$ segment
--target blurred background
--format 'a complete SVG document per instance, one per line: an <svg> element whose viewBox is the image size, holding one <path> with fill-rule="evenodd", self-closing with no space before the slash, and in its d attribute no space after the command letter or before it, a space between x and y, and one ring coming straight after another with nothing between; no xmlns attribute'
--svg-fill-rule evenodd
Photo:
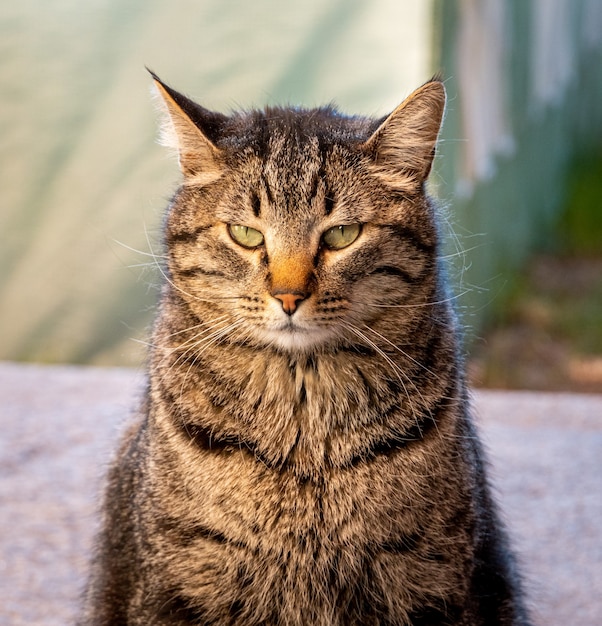
<svg viewBox="0 0 602 626"><path fill-rule="evenodd" d="M160 253L161 214L179 180L176 164L156 142L155 116L145 64L171 85L210 108L222 111L271 103L318 105L335 101L343 112L384 115L436 72L443 74L449 95L448 111L431 187L443 205L448 257L471 357L471 376L478 385L602 391L602 32L602 3L598 0L256 0L172 0L23 0L0 5L0 360L139 366L144 360L146 338L161 280L152 255Z"/></svg>

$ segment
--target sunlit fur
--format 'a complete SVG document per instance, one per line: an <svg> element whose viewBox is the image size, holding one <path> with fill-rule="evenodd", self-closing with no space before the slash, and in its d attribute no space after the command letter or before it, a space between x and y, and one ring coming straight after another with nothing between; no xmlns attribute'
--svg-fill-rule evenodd
<svg viewBox="0 0 602 626"><path fill-rule="evenodd" d="M514 568L487 486L480 446L469 415L453 312L440 261L436 208L424 192L444 109L445 93L440 81L425 84L384 120L344 116L331 108L311 110L275 108L224 115L207 111L156 79L184 177L168 211L165 226L165 283L149 356L149 391L139 416L126 435L110 472L103 521L80 625L156 625L178 624L266 626L527 625ZM330 250L321 238L333 226L361 224L360 235L345 248ZM244 225L263 233L263 244L250 249L233 240L227 225Z"/></svg>

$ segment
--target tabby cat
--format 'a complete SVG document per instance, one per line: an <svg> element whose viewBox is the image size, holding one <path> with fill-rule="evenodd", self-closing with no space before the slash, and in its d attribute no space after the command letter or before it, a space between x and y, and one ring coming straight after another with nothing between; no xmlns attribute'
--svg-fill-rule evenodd
<svg viewBox="0 0 602 626"><path fill-rule="evenodd" d="M208 111L153 77L167 114L168 140L177 150L184 179L169 208L165 226L165 284L152 340L148 394L138 421L128 431L110 473L101 532L80 624L157 626L174 624L273 626L527 625L517 577L486 481L481 449L470 418L455 321L441 268L435 206L424 191L445 106L445 90L439 79L426 83L383 120L340 115L333 107L315 109L273 108L224 115Z"/></svg>

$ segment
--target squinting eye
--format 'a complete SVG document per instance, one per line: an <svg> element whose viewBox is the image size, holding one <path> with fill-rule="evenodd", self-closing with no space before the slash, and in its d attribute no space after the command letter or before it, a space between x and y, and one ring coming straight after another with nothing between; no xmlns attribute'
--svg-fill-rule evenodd
<svg viewBox="0 0 602 626"><path fill-rule="evenodd" d="M242 225L228 225L229 232L234 241L240 245L247 248L255 248L260 246L263 244L264 240L263 234L258 230Z"/></svg>
<svg viewBox="0 0 602 626"><path fill-rule="evenodd" d="M327 247L333 249L342 249L348 246L357 239L361 231L361 224L352 224L350 225L340 225L329 229L322 235L322 240Z"/></svg>

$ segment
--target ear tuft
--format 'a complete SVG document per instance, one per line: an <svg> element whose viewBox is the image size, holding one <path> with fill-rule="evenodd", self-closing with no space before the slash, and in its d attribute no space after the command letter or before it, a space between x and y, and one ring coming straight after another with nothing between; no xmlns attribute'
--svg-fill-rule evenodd
<svg viewBox="0 0 602 626"><path fill-rule="evenodd" d="M414 92L387 117L363 146L364 151L372 157L379 176L383 178L388 185L401 191L413 191L427 179L435 153L436 144L444 113L446 96L442 81L435 80L425 84Z"/></svg>
<svg viewBox="0 0 602 626"><path fill-rule="evenodd" d="M205 109L163 83L152 71L148 70L154 81L154 100L158 102L161 115L159 140L161 144L175 151L178 156L180 167L186 178L187 184L209 184L221 176L223 172L223 154L208 135L218 136L220 128L228 118L218 113L214 113ZM208 132L204 132L204 126L207 126Z"/></svg>
<svg viewBox="0 0 602 626"><path fill-rule="evenodd" d="M157 113L158 119L158 143L162 146L168 148L174 154L179 157L180 145L173 121L164 97L159 87L160 82L156 79L151 88L151 97Z"/></svg>

